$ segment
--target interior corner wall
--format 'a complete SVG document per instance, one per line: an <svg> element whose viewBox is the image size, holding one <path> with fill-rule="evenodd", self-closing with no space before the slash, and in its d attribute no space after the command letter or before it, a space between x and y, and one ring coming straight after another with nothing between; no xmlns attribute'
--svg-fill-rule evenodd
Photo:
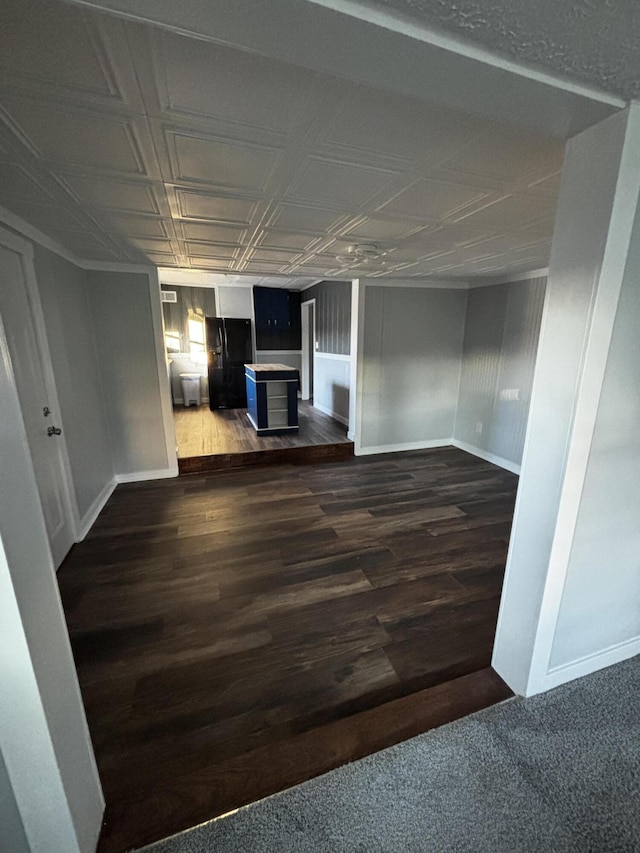
<svg viewBox="0 0 640 853"><path fill-rule="evenodd" d="M11 853L30 853L25 831L13 789L1 751L0 753L0 850L7 851Z"/></svg>
<svg viewBox="0 0 640 853"><path fill-rule="evenodd" d="M460 380L467 291L463 290L370 284L361 282L364 301L359 397L361 429L357 437L358 452L366 453L434 446L449 443L453 435Z"/></svg>
<svg viewBox="0 0 640 853"><path fill-rule="evenodd" d="M113 478L113 470L104 404L90 308L87 292L87 272L35 243L34 264L57 391L78 512L81 520L87 514Z"/></svg>
<svg viewBox="0 0 640 853"><path fill-rule="evenodd" d="M170 467L164 431L162 401L156 355L156 345L148 274L142 273L87 271L88 297L92 318L114 470L117 476L145 474L156 476Z"/></svg>
<svg viewBox="0 0 640 853"><path fill-rule="evenodd" d="M566 667L574 662L598 656L604 650L629 648L627 655L640 652L640 454L640 394L637 387L640 374L640 290L637 285L640 272L640 214L636 214L631 245L622 285L604 377L568 567L557 620L550 661L551 669Z"/></svg>
<svg viewBox="0 0 640 853"><path fill-rule="evenodd" d="M468 296L463 351L462 371L454 437L464 448L518 471L521 465L545 291L546 277L470 289Z"/></svg>
<svg viewBox="0 0 640 853"><path fill-rule="evenodd" d="M351 282L331 281L324 281L302 291L302 302L315 299L315 326L313 396L313 405L345 424L349 424L349 409L351 362L350 347L351 321Z"/></svg>

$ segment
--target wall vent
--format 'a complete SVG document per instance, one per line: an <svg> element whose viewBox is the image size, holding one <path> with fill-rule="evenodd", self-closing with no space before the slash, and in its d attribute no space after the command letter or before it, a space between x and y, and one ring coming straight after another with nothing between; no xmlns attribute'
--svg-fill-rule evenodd
<svg viewBox="0 0 640 853"><path fill-rule="evenodd" d="M177 291L169 291L161 290L161 301L169 303L177 303Z"/></svg>

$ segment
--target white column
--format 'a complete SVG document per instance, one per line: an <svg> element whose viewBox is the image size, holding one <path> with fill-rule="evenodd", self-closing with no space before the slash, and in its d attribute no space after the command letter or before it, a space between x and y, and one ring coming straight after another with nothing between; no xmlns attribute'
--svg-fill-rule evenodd
<svg viewBox="0 0 640 853"><path fill-rule="evenodd" d="M27 441L4 332L0 321L0 552L0 749L12 797L0 802L0 848L5 825L3 809L17 806L29 851L38 853L94 853L104 805L77 680ZM17 821L12 817L15 837Z"/></svg>
<svg viewBox="0 0 640 853"><path fill-rule="evenodd" d="M552 672L551 658L580 509L618 302L630 249L640 187L640 107L636 104L580 134L568 143L556 219L549 276L520 482L492 664L514 691L525 696L540 692L634 653L632 647L595 655Z"/></svg>

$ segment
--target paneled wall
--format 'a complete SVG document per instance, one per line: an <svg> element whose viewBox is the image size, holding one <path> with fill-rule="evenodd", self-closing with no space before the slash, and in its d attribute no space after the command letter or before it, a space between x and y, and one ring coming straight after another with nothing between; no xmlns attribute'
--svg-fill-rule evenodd
<svg viewBox="0 0 640 853"><path fill-rule="evenodd" d="M517 471L522 458L545 290L546 278L528 280L469 290L464 339L462 372L454 438L465 446L511 464Z"/></svg>
<svg viewBox="0 0 640 853"><path fill-rule="evenodd" d="M311 341L311 348L314 354L313 405L348 426L349 415L350 373L351 296L352 282L324 281L303 291L301 295L302 302L315 299L315 322L317 349Z"/></svg>
<svg viewBox="0 0 640 853"><path fill-rule="evenodd" d="M460 378L467 290L374 285L361 282L364 301L363 349L360 369L361 431L359 441L361 452L369 452L424 447L450 441L453 434Z"/></svg>
<svg viewBox="0 0 640 853"><path fill-rule="evenodd" d="M189 352L189 344L187 323L190 311L204 317L211 316L216 316L216 309L215 288L208 288L168 285L162 284L160 290L176 292L177 303L162 303L163 313L166 332L177 332L180 336L180 352L185 353Z"/></svg>
<svg viewBox="0 0 640 853"><path fill-rule="evenodd" d="M316 339L318 343L317 351L325 353L350 355L351 301L351 282L324 281L304 290L301 295L303 302L312 299L316 299Z"/></svg>

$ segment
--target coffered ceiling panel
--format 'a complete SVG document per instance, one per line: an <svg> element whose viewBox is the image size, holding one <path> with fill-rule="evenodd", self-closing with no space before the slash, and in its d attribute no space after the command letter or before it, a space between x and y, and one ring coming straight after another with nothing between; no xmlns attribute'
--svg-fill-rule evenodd
<svg viewBox="0 0 640 853"><path fill-rule="evenodd" d="M99 220L104 224L107 229L116 233L120 236L151 238L166 238L168 234L167 226L164 220L157 218L116 213L109 213L99 215Z"/></svg>
<svg viewBox="0 0 640 853"><path fill-rule="evenodd" d="M561 141L437 104L398 95L254 54L117 18L59 0L4 0L0 46L0 204L88 260L150 261L166 267L190 266L228 274L305 275L308 279L357 275L478 275L488 268L504 271L532 260L542 267L547 260L563 153ZM361 243L374 244L373 257L365 262L351 251Z"/></svg>
<svg viewBox="0 0 640 853"><path fill-rule="evenodd" d="M336 210L332 210L320 207L315 207L287 203L283 203L277 207L269 224L278 226L278 228L304 231L319 234L331 231L338 223L347 219L346 215Z"/></svg>
<svg viewBox="0 0 640 853"><path fill-rule="evenodd" d="M19 0L2 0L2 25L0 29L0 70L8 77L19 77L48 85L53 83L60 88L66 88L71 91L111 97L117 94L117 87L105 56L103 45L90 19L71 6L40 0L26 4ZM14 48L18 44L22 48L18 51Z"/></svg>
<svg viewBox="0 0 640 853"><path fill-rule="evenodd" d="M463 185L425 179L422 178L379 207L380 211L404 217L408 217L421 221L430 221L442 219L469 205L486 197L486 193L476 187L471 187Z"/></svg>
<svg viewBox="0 0 640 853"><path fill-rule="evenodd" d="M168 132L168 141L172 162L173 179L178 182L205 183L223 187L262 190L267 179L276 162L278 152L236 142L210 139L203 136L195 136L184 133Z"/></svg>
<svg viewBox="0 0 640 853"><path fill-rule="evenodd" d="M463 148L488 129L484 121L433 105L427 113L418 102L363 87L356 87L336 113L327 135L327 142L334 145L385 156L395 159L402 158L412 161L419 166L423 164L430 168L452 154L451 148L452 140L456 140L456 148Z"/></svg>
<svg viewBox="0 0 640 853"><path fill-rule="evenodd" d="M378 193L390 184L393 179L398 177L398 173L379 168L365 167L359 164L309 157L287 195L310 201L328 202L339 205L344 205L356 210L372 196Z"/></svg>
<svg viewBox="0 0 640 853"><path fill-rule="evenodd" d="M72 166L85 166L97 170L138 174L146 173L131 120L83 111L71 111L26 101L20 103L10 103L5 108L18 133L22 136L35 155L47 160Z"/></svg>
<svg viewBox="0 0 640 853"><path fill-rule="evenodd" d="M284 135L291 127L298 104L313 75L301 68L293 75L288 66L266 58L220 46L213 50L209 44L182 36L165 33L157 33L154 40L157 75L163 108L168 112L192 116L213 117L254 127L270 129ZM202 85L194 85L194 81L202 81ZM278 91L278 98L273 97L274 91Z"/></svg>
<svg viewBox="0 0 640 853"><path fill-rule="evenodd" d="M282 231L270 230L264 234L259 244L262 247L280 248L292 251L303 250L312 245L319 239L306 234Z"/></svg>
<svg viewBox="0 0 640 853"><path fill-rule="evenodd" d="M254 215L258 204L257 200L237 198L194 191L179 188L176 192L180 216L187 218L210 220L214 220L222 224L249 226Z"/></svg>
<svg viewBox="0 0 640 853"><path fill-rule="evenodd" d="M187 221L182 221L181 227L184 238L208 242L238 246L243 236L244 232L241 228Z"/></svg>
<svg viewBox="0 0 640 853"><path fill-rule="evenodd" d="M125 212L149 214L158 214L160 211L153 187L144 183L130 183L106 178L86 177L70 174L60 178L63 183L81 203L115 209Z"/></svg>

